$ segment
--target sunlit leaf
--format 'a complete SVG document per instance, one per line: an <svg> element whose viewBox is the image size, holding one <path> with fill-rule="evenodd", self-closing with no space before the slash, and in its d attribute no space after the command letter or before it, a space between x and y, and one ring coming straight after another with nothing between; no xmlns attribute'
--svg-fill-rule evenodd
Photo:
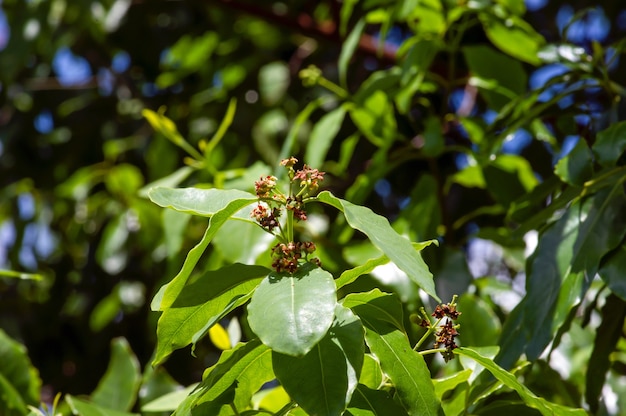
<svg viewBox="0 0 626 416"><path fill-rule="evenodd" d="M469 348L458 348L453 351L457 354L466 356L476 361L484 367L497 379L510 388L517 392L527 405L540 411L542 415L546 416L561 415L576 415L585 416L587 413L582 409L575 409L549 402L537 396L529 389L517 380L514 375L508 372L496 364L490 359Z"/></svg>
<svg viewBox="0 0 626 416"><path fill-rule="evenodd" d="M141 381L141 375L138 361L136 357L125 338L114 338L111 343L111 356L108 368L98 385L90 397L93 403L107 408L119 411L129 411L135 402Z"/></svg>
<svg viewBox="0 0 626 416"><path fill-rule="evenodd" d="M32 365L29 358L25 347L9 337L1 328L0 331L0 361L2 364L0 367L0 398L0 413L13 414L26 414L26 405L38 405L41 385L37 371Z"/></svg>
<svg viewBox="0 0 626 416"><path fill-rule="evenodd" d="M139 413L130 413L108 408L68 394L63 397L70 407L73 414L79 416L139 416Z"/></svg>
<svg viewBox="0 0 626 416"><path fill-rule="evenodd" d="M426 292L435 299L440 300L436 294L432 275L419 253L414 250L409 240L399 235L390 225L387 219L374 213L368 208L356 205L344 200L335 197L328 190L318 194L318 200L333 206L343 212L349 225L353 228L364 233L376 247L380 250Z"/></svg>
<svg viewBox="0 0 626 416"><path fill-rule="evenodd" d="M310 351L324 336L330 327L333 321L336 302L336 293L333 278L328 272L309 263L305 263L293 274L271 272L261 283L254 293L248 306L248 319L251 329L262 341L266 345L276 352L294 356L301 356Z"/></svg>
<svg viewBox="0 0 626 416"><path fill-rule="evenodd" d="M215 270L207 271L192 283L182 288L180 294L170 307L164 311L159 320L157 328L158 343L153 365L160 363L174 350L197 342L216 323L228 313L245 302L264 277L268 274L269 270L263 267L234 264Z"/></svg>
<svg viewBox="0 0 626 416"><path fill-rule="evenodd" d="M359 320L350 310L337 305L334 322L326 336L318 343L304 356L294 357L274 352L273 357L274 370L278 379L289 394L302 408L310 414L341 415L348 404L357 385L361 368L363 364L364 342L364 332Z"/></svg>

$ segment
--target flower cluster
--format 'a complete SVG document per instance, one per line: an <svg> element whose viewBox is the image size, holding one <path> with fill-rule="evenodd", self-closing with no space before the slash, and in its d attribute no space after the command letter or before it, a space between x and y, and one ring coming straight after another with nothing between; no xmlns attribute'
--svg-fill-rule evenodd
<svg viewBox="0 0 626 416"><path fill-rule="evenodd" d="M266 204L262 202L259 202L256 207L252 210L251 215L263 228L270 232L273 232L274 228L281 226L278 220L281 214L280 208L271 208Z"/></svg>
<svg viewBox="0 0 626 416"><path fill-rule="evenodd" d="M297 269L300 260L309 261L307 256L315 250L315 245L311 242L293 242L293 220L300 221L308 220L305 208L305 204L308 198L319 189L320 183L324 178L324 173L305 165L302 170L295 170L294 166L299 162L294 156L281 161L280 164L287 169L289 180L289 191L287 195L283 194L277 185L277 178L269 175L260 178L255 184L255 190L259 201L250 214L263 229L277 236L281 242L272 248L272 267L278 272L294 273ZM287 210L288 217L285 223L281 225L280 219L283 207ZM309 260L319 264L318 258Z"/></svg>
<svg viewBox="0 0 626 416"><path fill-rule="evenodd" d="M298 267L298 261L303 259L309 262L308 255L314 252L316 248L314 242L291 242L287 243L277 243L272 249L272 267L278 272L296 273ZM319 265L320 265L319 259L314 258L309 260Z"/></svg>
<svg viewBox="0 0 626 416"><path fill-rule="evenodd" d="M437 322L433 325L423 307L421 310L422 319L419 323L414 320L418 325L430 329L425 336L435 331L435 335L436 339L434 345L434 349L445 348L445 351L441 352L443 357L446 362L454 358L453 350L458 347L455 342L455 338L460 334L457 330L459 326L452 323L462 314L457 310L457 306L456 302L457 296L455 295L450 303L447 304L437 305L431 316L436 318ZM445 317L445 322L439 326L439 324ZM416 314L412 318L420 319Z"/></svg>
<svg viewBox="0 0 626 416"><path fill-rule="evenodd" d="M450 303L437 306L431 315L440 321L445 317L445 322L439 326L439 331L435 334L436 340L434 344L434 348L445 347L445 351L441 352L445 362L447 362L455 357L452 351L458 347L455 342L455 338L460 334L457 330L458 326L453 325L452 321L458 319L461 312L457 311L456 294Z"/></svg>

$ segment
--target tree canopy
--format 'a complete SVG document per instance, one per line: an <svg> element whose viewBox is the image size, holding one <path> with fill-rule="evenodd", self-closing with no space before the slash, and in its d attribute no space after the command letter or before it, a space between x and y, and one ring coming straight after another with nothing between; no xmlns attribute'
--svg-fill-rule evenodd
<svg viewBox="0 0 626 416"><path fill-rule="evenodd" d="M331 356L344 337L360 345L356 375L381 368L397 390L347 377L363 400L377 396L391 414L412 413L410 392L429 391L434 399L422 407L451 414L530 414L586 410L593 414L618 414L626 405L624 322L626 315L626 76L625 59L626 7L616 2L522 0L369 0L279 1L3 0L0 13L0 353L15 366L0 364L0 397L9 397L0 414L27 414L26 406L52 402L57 393L67 394L62 410L88 414L94 404L120 412L137 412L166 393L201 382L200 414L229 414L223 403L217 374L232 376L229 360L260 359L254 392L277 378L302 413L316 405L289 389L297 356L316 346ZM311 285L299 287L303 295L319 293L319 327L310 341L275 340L282 327L257 311L280 307L262 296L276 261L283 261L266 226L273 217L257 213L261 226L239 212L262 198L254 182L271 176L282 182L289 178L280 161L295 155L302 180L315 169L325 172L305 211L296 196L284 201L287 211L308 217L288 230L315 244L320 269L296 269ZM402 356L417 367L432 380L405 393L400 375L387 368L382 343L404 343L381 335L389 324L418 351L425 333L454 330L424 323L421 308L429 311L459 306L459 361L444 355ZM176 304L207 305L210 294L216 313L179 336ZM341 409L357 416L362 403L339 387ZM377 321L362 305L376 305L393 315L390 322ZM254 406L239 390L229 400L244 409ZM471 375L470 361L487 367L493 377ZM111 387L125 393L111 405ZM361 335L348 329L356 322L363 322ZM261 359L271 348L273 368Z"/></svg>

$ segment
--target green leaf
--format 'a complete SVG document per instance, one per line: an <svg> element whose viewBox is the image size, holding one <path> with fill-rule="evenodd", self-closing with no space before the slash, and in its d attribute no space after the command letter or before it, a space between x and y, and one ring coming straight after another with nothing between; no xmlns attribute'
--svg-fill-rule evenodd
<svg viewBox="0 0 626 416"><path fill-rule="evenodd" d="M352 399L348 407L348 410L352 416L397 416L407 413L391 396L388 391L373 389L360 383L352 395Z"/></svg>
<svg viewBox="0 0 626 416"><path fill-rule="evenodd" d="M175 145L186 151L186 152L197 160L202 160L203 158L201 154L186 141L178 131L174 122L160 112L158 113L148 109L142 110L142 114L154 129L162 134Z"/></svg>
<svg viewBox="0 0 626 416"><path fill-rule="evenodd" d="M359 380L359 384L360 384L375 390L381 387L384 380L382 370L377 360L370 354L365 354L360 376Z"/></svg>
<svg viewBox="0 0 626 416"><path fill-rule="evenodd" d="M260 266L250 266L236 263L217 270L207 271L192 283L184 287L177 298L169 308L165 310L158 321L157 332L158 343L153 365L158 365L175 350L197 342L216 323L231 311L245 302L264 277L268 274L269 270Z"/></svg>
<svg viewBox="0 0 626 416"><path fill-rule="evenodd" d="M429 370L422 356L411 348L406 334L394 328L385 321L376 321L375 317L359 315L366 326L366 341L372 353L379 359L382 369L386 373L393 383L401 403L410 414L423 415L439 415L441 411L440 404L434 392Z"/></svg>
<svg viewBox="0 0 626 416"><path fill-rule="evenodd" d="M199 384L194 384L184 389L173 391L155 399L145 404L141 409L142 412L170 412L175 410L198 385Z"/></svg>
<svg viewBox="0 0 626 416"><path fill-rule="evenodd" d="M592 148L594 154L595 154L597 162L604 166L611 167L615 165L626 149L626 120L618 123L613 124L606 129L598 133L596 140Z"/></svg>
<svg viewBox="0 0 626 416"><path fill-rule="evenodd" d="M306 262L293 274L272 272L263 280L252 296L248 309L248 318L249 324L254 333L268 346L273 350L287 355L300 356L310 351L324 336L333 322L335 307L337 301L334 281L332 275L324 270Z"/></svg>
<svg viewBox="0 0 626 416"><path fill-rule="evenodd" d="M5 414L9 415L18 414L24 414L27 412L26 405L38 405L41 385L37 371L32 365L28 356L26 349L23 345L12 339L1 329L0 330L0 369L0 409L0 414Z"/></svg>
<svg viewBox="0 0 626 416"><path fill-rule="evenodd" d="M624 277L624 272L626 269L626 244L622 244L615 252L610 255L598 271L598 273L602 279L608 286L611 291L622 299L626 301L626 280Z"/></svg>
<svg viewBox="0 0 626 416"><path fill-rule="evenodd" d="M266 382L271 381L275 377L272 367L272 357L271 350L257 340L242 344L238 344L234 349L223 352L217 364L206 371L202 382L195 393L190 397L193 414L233 415L230 403L234 403L235 407L239 409L245 409L251 401L252 397Z"/></svg>
<svg viewBox="0 0 626 416"><path fill-rule="evenodd" d="M309 137L304 158L308 165L317 167L322 166L333 140L341 128L345 116L346 110L344 106L341 106L324 115L314 126Z"/></svg>
<svg viewBox="0 0 626 416"><path fill-rule="evenodd" d="M602 321L597 329L593 349L587 366L586 379L585 398L590 407L592 414L597 414L600 400L602 397L602 390L606 380L607 374L611 364L610 356L615 351L618 341L622 338L624 322L626 315L626 302L622 299L614 295L609 295L602 309Z"/></svg>
<svg viewBox="0 0 626 416"><path fill-rule="evenodd" d="M333 324L325 337L306 354L300 357L295 357L275 352L272 355L275 374L287 393L309 414L331 415L341 415L347 406L357 385L364 355L363 329L358 318L348 309L337 304Z"/></svg>
<svg viewBox="0 0 626 416"><path fill-rule="evenodd" d="M372 354L376 356L383 370L392 381L402 404L410 414L429 415L438 415L441 410L439 402L435 395L429 370L422 356L412 349L406 334L402 329L402 307L397 298L392 295L385 294L376 289L368 293L350 294L343 300L343 305L352 309L361 319L366 329L366 341Z"/></svg>
<svg viewBox="0 0 626 416"><path fill-rule="evenodd" d="M208 226L202 239L188 254L181 270L170 282L162 287L153 300L151 306L153 310L163 310L169 307L174 301L186 283L194 267L221 226L236 213L246 206L258 200L250 194L241 191L205 190L195 189L191 188L180 190L157 188L149 195L164 204L172 203L179 207L187 207L192 206L201 207L203 202L208 205L204 208L207 216L212 214ZM191 212L186 209L180 209L184 212ZM212 194L216 199L208 197Z"/></svg>
<svg viewBox="0 0 626 416"><path fill-rule="evenodd" d="M139 414L125 412L94 404L86 400L75 397L68 394L65 396L65 400L70 407L73 414L79 416L139 416Z"/></svg>
<svg viewBox="0 0 626 416"><path fill-rule="evenodd" d="M408 275L411 280L436 300L441 301L436 294L432 275L420 254L415 251L409 240L399 235L390 225L387 219L374 213L368 208L356 205L336 197L326 190L318 195L317 200L333 206L343 212L349 225L353 228L364 233L376 247L380 250L403 271Z"/></svg>
<svg viewBox="0 0 626 416"><path fill-rule="evenodd" d="M560 324L554 321L554 309L558 300L562 286L577 282L579 273L573 272L571 268L572 256L580 254L572 252L583 221L589 210L589 203L583 206L576 204L571 206L557 222L549 226L540 236L537 248L528 260L527 267L526 295L513 311L505 323L500 344L502 348L497 361L506 368L511 367L530 342L534 344L531 360L539 356ZM579 294L572 286L573 303Z"/></svg>
<svg viewBox="0 0 626 416"><path fill-rule="evenodd" d="M362 315L369 316L376 316L378 320L384 321L388 323L398 330L404 331L402 305L396 295L385 293L378 289L374 289L366 293L355 293L347 295L342 301L342 305L351 309L360 316Z"/></svg>
<svg viewBox="0 0 626 416"><path fill-rule="evenodd" d="M392 105L388 100L387 95L381 90L376 90L368 97L364 98L362 104L355 106L350 109L350 115L353 121L360 131L370 142L379 147L387 147L397 138L397 127Z"/></svg>
<svg viewBox="0 0 626 416"><path fill-rule="evenodd" d="M116 338L111 341L111 358L107 370L92 394L91 399L95 404L112 409L120 411L129 411L135 402L141 381L141 374L138 360L129 345L125 338Z"/></svg>
<svg viewBox="0 0 626 416"><path fill-rule="evenodd" d="M483 172L487 188L496 200L502 205L507 206L514 201L530 192L538 183L536 176L528 160L520 156L514 155L500 155L483 168Z"/></svg>
<svg viewBox="0 0 626 416"><path fill-rule="evenodd" d="M267 232L256 224L242 221L227 221L216 234L212 241L214 248L218 250L225 260L232 263L238 262L246 264L254 264L259 256L263 254L267 255L268 247L271 242L275 240L275 236Z"/></svg>
<svg viewBox="0 0 626 416"><path fill-rule="evenodd" d="M365 274L367 274L374 270L377 267L389 263L389 258L384 255L380 256L380 257L368 260L363 264L347 270L342 273L339 278L335 280L335 282L337 289L342 287L355 281L359 277Z"/></svg>
<svg viewBox="0 0 626 416"><path fill-rule="evenodd" d="M473 294L465 293L458 299L458 310L463 311L459 317L458 322L462 329L463 336L461 337L463 345L470 346L485 346L497 344L499 335L501 332L500 320L487 302Z"/></svg>
<svg viewBox="0 0 626 416"><path fill-rule="evenodd" d="M449 376L444 378L438 379L434 379L433 381L435 393L440 400L442 400L445 393L449 391L453 390L459 385L469 380L472 373L472 369L465 369ZM464 329L464 333L466 332Z"/></svg>
<svg viewBox="0 0 626 416"><path fill-rule="evenodd" d="M159 187L149 190L148 195L151 201L160 206L195 215L210 217L223 210L234 202L239 201L242 207L258 200L256 196L247 192L235 190L188 188L170 188Z"/></svg>
<svg viewBox="0 0 626 416"><path fill-rule="evenodd" d="M581 186L592 176L593 170L593 166L592 154L585 140L580 139L574 148L565 156L559 160L555 167L555 173L562 180L570 185Z"/></svg>
<svg viewBox="0 0 626 416"><path fill-rule="evenodd" d="M472 75L487 80L493 80L500 89L504 89L509 91L515 95L521 95L526 91L527 76L521 63L517 60L502 54L490 47L485 45L463 47L463 52ZM501 108L510 101L511 97L500 92L498 88L489 90L481 88L480 92L484 97L488 104L492 109L497 110Z"/></svg>
<svg viewBox="0 0 626 416"><path fill-rule="evenodd" d="M540 411L542 415L547 416L560 415L564 416L569 415L576 415L585 416L587 413L582 409L575 409L557 404L551 403L537 396L525 386L516 379L514 375L503 369L490 359L469 348L462 347L454 350L455 354L466 356L474 360L487 369L492 375L506 386L516 391L522 399L527 405Z"/></svg>
<svg viewBox="0 0 626 416"><path fill-rule="evenodd" d="M545 39L538 33L528 23L517 16L510 16L503 20L491 14L484 13L480 13L479 16L486 34L490 41L501 50L513 57L534 65L539 65L541 61L538 56L538 52L545 42Z"/></svg>
<svg viewBox="0 0 626 416"><path fill-rule="evenodd" d="M347 72L349 63L358 45L361 38L361 35L365 27L366 23L364 19L360 19L355 26L350 34L343 43L342 49L338 61L338 67L340 82L343 88L347 89Z"/></svg>

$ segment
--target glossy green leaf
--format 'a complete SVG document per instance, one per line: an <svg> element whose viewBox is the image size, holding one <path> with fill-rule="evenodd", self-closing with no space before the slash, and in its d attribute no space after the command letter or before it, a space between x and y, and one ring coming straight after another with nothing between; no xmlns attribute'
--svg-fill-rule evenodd
<svg viewBox="0 0 626 416"><path fill-rule="evenodd" d="M483 79L495 81L496 85L507 90L516 95L520 95L524 93L526 88L527 78L526 73L522 65L519 61L502 54L490 47L485 45L476 45L463 48L463 52L470 69L472 76L477 76ZM481 88L480 92L484 97L491 108L496 110L504 106L512 98L499 92L498 88L493 88L489 89Z"/></svg>
<svg viewBox="0 0 626 416"><path fill-rule="evenodd" d="M0 367L0 410L0 414L15 415L26 414L26 405L38 405L41 385L37 371L32 365L28 356L26 349L23 345L12 339L0 328Z"/></svg>
<svg viewBox="0 0 626 416"><path fill-rule="evenodd" d="M270 349L255 339L245 344L238 344L234 349L223 352L217 364L206 371L203 380L194 394L190 397L193 414L199 414L232 415L232 409L229 404L233 402L237 409L245 409L251 401L253 395L267 382L275 378L272 368L272 355Z"/></svg>
<svg viewBox="0 0 626 416"><path fill-rule="evenodd" d="M346 110L344 106L340 106L321 117L319 121L314 126L308 140L304 159L309 166L317 167L322 166L333 141L340 129L346 114Z"/></svg>
<svg viewBox="0 0 626 416"><path fill-rule="evenodd" d="M371 291L366 293L351 293L342 300L342 305L355 311L359 316L362 314L366 315L377 316L377 320L381 320L388 323L398 330L404 331L402 305L396 295L385 293L376 288Z"/></svg>
<svg viewBox="0 0 626 416"><path fill-rule="evenodd" d="M254 293L248 306L248 321L253 332L268 346L274 351L288 355L299 356L306 354L322 339L332 324L337 300L334 280L330 273L309 263L305 263L293 275L285 273L271 273L263 280Z"/></svg>
<svg viewBox="0 0 626 416"><path fill-rule="evenodd" d="M77 416L139 416L139 414L120 411L92 403L86 400L66 394L65 396L65 400L70 407L73 414Z"/></svg>
<svg viewBox="0 0 626 416"><path fill-rule="evenodd" d="M230 206L234 201L240 201L241 208L258 200L256 196L247 192L235 190L188 188L170 188L158 187L150 190L148 194L151 201L160 206L195 215L210 217Z"/></svg>
<svg viewBox="0 0 626 416"><path fill-rule="evenodd" d="M598 133L597 137L592 149L598 163L605 166L614 166L626 149L626 121L622 121L611 125L610 127Z"/></svg>
<svg viewBox="0 0 626 416"><path fill-rule="evenodd" d="M626 301L626 280L624 277L624 272L626 269L626 244L623 244L612 253L603 264L598 273L602 279L608 286L611 291L622 299Z"/></svg>
<svg viewBox="0 0 626 416"><path fill-rule="evenodd" d="M386 390L376 390L362 384L359 384L353 394L352 399L348 407L348 410L352 416L397 416L407 413L391 396Z"/></svg>
<svg viewBox="0 0 626 416"><path fill-rule="evenodd" d="M385 92L378 90L373 92L370 96L364 99L363 104L350 108L350 115L353 121L363 135L376 146L381 147L387 147L397 138L397 131L396 121L393 112L393 107L389 101Z"/></svg>
<svg viewBox="0 0 626 416"><path fill-rule="evenodd" d="M184 287L177 298L168 309L164 311L159 320L157 328L157 350L153 362L153 366L159 364L175 350L196 342L205 335L209 328L231 311L245 302L264 277L269 273L269 269L259 266L250 266L236 263L216 270L207 271L192 283Z"/></svg>
<svg viewBox="0 0 626 416"><path fill-rule="evenodd" d="M363 363L364 349L364 337L363 328L358 318L348 309L337 305L333 324L325 337L303 356L295 357L275 352L272 354L274 370L279 381L290 396L309 414L341 415L347 406L357 385Z"/></svg>
<svg viewBox="0 0 626 416"><path fill-rule="evenodd" d="M141 408L142 412L170 412L175 410L197 386L199 384L194 384L184 389L173 391L157 398L147 403Z"/></svg>
<svg viewBox="0 0 626 416"><path fill-rule="evenodd" d="M581 186L592 176L593 170L593 165L592 154L585 140L580 139L574 148L555 165L555 174L565 182L571 185L577 186Z"/></svg>
<svg viewBox="0 0 626 416"><path fill-rule="evenodd" d="M526 295L507 320L503 328L500 344L502 348L497 361L506 368L510 368L532 340L536 351L531 359L537 357L550 340L553 332L558 326L554 319L554 309L560 295L561 287L566 280L577 281L578 273L572 272L571 265L574 245L577 239L583 221L589 209L589 204L582 206L577 204L570 207L561 218L542 233L539 239L538 245L533 255L529 258L527 268ZM572 287L573 303L579 294Z"/></svg>
<svg viewBox="0 0 626 416"><path fill-rule="evenodd" d="M576 415L585 416L587 413L582 409L576 409L549 402L537 396L529 389L517 380L514 375L500 367L495 362L488 358L469 348L462 347L454 350L455 354L466 356L474 360L487 369L492 375L506 386L516 391L527 405L540 411L542 415L546 416L561 415L565 416L570 415Z"/></svg>
<svg viewBox="0 0 626 416"><path fill-rule="evenodd" d="M339 278L335 280L335 282L337 289L342 287L355 281L359 277L365 274L367 274L374 270L377 267L389 263L388 257L384 255L373 259L368 260L363 264L347 270L342 273Z"/></svg>
<svg viewBox="0 0 626 416"><path fill-rule="evenodd" d="M372 354L376 356L383 370L392 381L402 404L410 414L429 415L438 415L441 410L439 402L435 395L433 386L428 368L422 356L412 349L406 334L402 329L402 308L396 296L382 293L377 289L368 293L350 294L343 300L343 305L352 309L360 318L366 329L366 341Z"/></svg>
<svg viewBox="0 0 626 416"><path fill-rule="evenodd" d="M208 226L202 239L188 254L181 270L170 282L162 287L153 300L151 306L153 310L163 310L169 307L174 301L186 283L193 269L219 229L226 221L243 208L258 200L250 194L240 191L231 191L209 190L203 193L201 189L190 188L182 191L170 189L158 188L149 194L167 206L168 203L176 204L178 208L191 206L200 207L204 201L206 213L212 215ZM179 209L184 212L190 212L186 209ZM210 198L210 194L217 198Z"/></svg>
<svg viewBox="0 0 626 416"><path fill-rule="evenodd" d="M264 230L255 223L251 223L243 221L228 221L218 231L212 241L213 247L218 250L225 260L233 263L238 262L246 264L254 264L259 256L267 253L270 243L276 238Z"/></svg>
<svg viewBox="0 0 626 416"><path fill-rule="evenodd" d="M528 160L516 155L500 155L483 168L483 172L487 188L497 201L502 205L507 206L514 201L531 191L538 183L536 176Z"/></svg>
<svg viewBox="0 0 626 416"><path fill-rule="evenodd" d="M442 400L445 393L454 389L459 385L469 380L472 373L472 369L465 369L449 376L444 378L438 379L434 379L433 381L435 393L440 400Z"/></svg>
<svg viewBox="0 0 626 416"><path fill-rule="evenodd" d="M361 384L375 390L381 387L384 380L382 370L377 360L370 354L365 354L360 376L359 380L359 384Z"/></svg>
<svg viewBox="0 0 626 416"><path fill-rule="evenodd" d="M135 402L141 381L141 373L138 360L129 345L125 338L114 338L111 343L111 357L107 370L94 391L91 396L92 403L108 408L120 411L129 411Z"/></svg>
<svg viewBox="0 0 626 416"><path fill-rule="evenodd" d="M180 250L184 241L185 231L192 215L173 210L163 210L162 217L162 223L164 234L165 244L167 249L168 257L171 257L177 254Z"/></svg>
<svg viewBox="0 0 626 416"><path fill-rule="evenodd" d="M138 401L139 409L142 409L145 405L171 393L179 391L183 388L167 371L163 366L153 368L149 362L143 369L142 380L138 396ZM176 407L175 405L168 410L173 411ZM184 396L180 398L179 402L183 400Z"/></svg>
<svg viewBox="0 0 626 416"><path fill-rule="evenodd" d="M435 299L440 300L436 294L432 275L420 254L415 252L409 240L399 235L390 225L387 219L374 213L368 208L356 205L336 197L327 191L318 194L317 200L333 206L343 212L349 225L353 228L364 233L376 247L380 250L415 282L418 286Z"/></svg>
<svg viewBox="0 0 626 416"><path fill-rule="evenodd" d="M480 13L479 16L486 34L491 42L501 50L513 57L534 65L540 64L538 53L545 42L544 38L531 27L528 23L517 16L510 16L503 20L487 13Z"/></svg>

